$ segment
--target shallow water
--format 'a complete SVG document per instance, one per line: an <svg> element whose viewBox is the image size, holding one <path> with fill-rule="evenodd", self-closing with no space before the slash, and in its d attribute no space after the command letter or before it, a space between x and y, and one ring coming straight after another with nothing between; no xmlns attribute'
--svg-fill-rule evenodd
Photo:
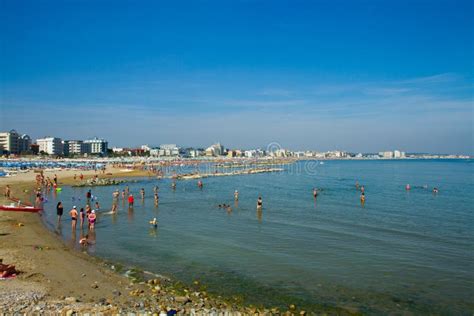
<svg viewBox="0 0 474 316"><path fill-rule="evenodd" d="M89 247L90 253L107 259L141 267L146 270L172 276L186 283L199 279L208 286L209 292L242 296L247 303L263 303L269 305L286 305L293 302L308 309L340 307L376 314L395 310L428 313L471 314L474 309L474 240L473 225L474 185L473 160L396 160L390 161L327 161L323 164L304 162L286 166L284 172L203 179L204 187L201 191L194 180L178 181L176 191L171 190L171 180L143 179L136 183L128 183L136 198L134 210L128 212L128 206L120 203L118 215L99 215L96 231L96 245ZM55 207L57 199L63 201L66 211L74 204L84 207L86 188L65 188L45 204L47 225L61 234L66 241L77 246L79 231L73 240L68 216L64 216L60 229L55 228ZM103 208L110 211L113 191L125 185L91 188ZM367 199L363 208L359 201L359 193L354 186L357 179L365 187ZM153 185L160 186L160 200L158 208L153 203ZM256 212L256 199L259 194L263 197L264 207L262 213ZM233 211L229 213L216 206L222 203L232 204ZM151 229L148 221L157 216L159 225L157 230ZM312 196L312 187L323 188L315 202ZM238 205L232 200L235 188L241 193ZM143 186L147 194L143 203L139 197L139 191ZM436 196L430 190L435 186L441 190ZM412 190L406 193L404 186L411 183Z"/></svg>

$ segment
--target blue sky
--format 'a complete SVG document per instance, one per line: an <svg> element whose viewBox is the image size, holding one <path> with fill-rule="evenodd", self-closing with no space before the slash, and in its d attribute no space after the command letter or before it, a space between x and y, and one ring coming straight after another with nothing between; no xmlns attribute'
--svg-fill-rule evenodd
<svg viewBox="0 0 474 316"><path fill-rule="evenodd" d="M264 147L271 142L279 142L284 148L321 150L342 149L357 152L370 152L393 149L412 151L474 154L473 135L473 31L474 11L472 1L148 1L0 1L0 130L15 128L34 137L50 135L73 139L95 136L107 138L112 146L130 146L144 144L177 143L184 146L206 146L218 140L229 147Z"/></svg>

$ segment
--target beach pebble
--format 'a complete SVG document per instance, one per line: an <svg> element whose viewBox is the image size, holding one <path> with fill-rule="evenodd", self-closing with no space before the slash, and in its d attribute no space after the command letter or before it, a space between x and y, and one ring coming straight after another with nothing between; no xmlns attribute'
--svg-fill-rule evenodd
<svg viewBox="0 0 474 316"><path fill-rule="evenodd" d="M121 294L122 293L118 290L116 289L115 288L112 292L114 296L120 296Z"/></svg>
<svg viewBox="0 0 474 316"><path fill-rule="evenodd" d="M176 302L183 304L188 302L189 301L191 300L188 297L184 296L176 296L175 299Z"/></svg>
<svg viewBox="0 0 474 316"><path fill-rule="evenodd" d="M67 303L74 303L78 301L77 298L73 297L67 297L63 300Z"/></svg>

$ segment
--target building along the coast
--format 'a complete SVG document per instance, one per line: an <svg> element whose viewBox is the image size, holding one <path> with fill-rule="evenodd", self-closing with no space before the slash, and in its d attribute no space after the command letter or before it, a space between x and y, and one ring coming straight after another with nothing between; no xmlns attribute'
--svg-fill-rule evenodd
<svg viewBox="0 0 474 316"><path fill-rule="evenodd" d="M41 153L42 152L46 153L50 155L63 155L63 143L61 139L62 138L52 137L46 137L41 139L37 139L36 142L39 147L39 152Z"/></svg>
<svg viewBox="0 0 474 316"><path fill-rule="evenodd" d="M92 139L84 140L84 144L86 147L86 153L91 154L107 155L108 146L108 142L106 140L95 137Z"/></svg>
<svg viewBox="0 0 474 316"><path fill-rule="evenodd" d="M219 143L217 143L212 145L205 150L205 155L211 157L220 156L224 154L224 147Z"/></svg>
<svg viewBox="0 0 474 316"><path fill-rule="evenodd" d="M63 142L64 148L64 154L65 156L80 155L87 153L87 150L88 146L81 140L67 140Z"/></svg>
<svg viewBox="0 0 474 316"><path fill-rule="evenodd" d="M18 153L32 152L31 151L32 140L30 136L26 134L22 134L18 139Z"/></svg>
<svg viewBox="0 0 474 316"><path fill-rule="evenodd" d="M179 147L175 144L162 144L161 146L160 144L159 155L159 156L166 157L175 156L179 156L180 151Z"/></svg>
<svg viewBox="0 0 474 316"><path fill-rule="evenodd" d="M1 153L14 154L18 154L19 152L19 134L15 131L17 130L11 130L8 132L1 132L0 135L0 149Z"/></svg>

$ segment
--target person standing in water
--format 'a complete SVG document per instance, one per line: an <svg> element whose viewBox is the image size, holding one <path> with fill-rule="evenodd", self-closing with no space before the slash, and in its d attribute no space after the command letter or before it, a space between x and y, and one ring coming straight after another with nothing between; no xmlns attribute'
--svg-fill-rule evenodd
<svg viewBox="0 0 474 316"><path fill-rule="evenodd" d="M76 229L78 213L75 205L69 213L71 217L72 229L74 232Z"/></svg>
<svg viewBox="0 0 474 316"><path fill-rule="evenodd" d="M364 206L365 202L365 194L363 191L360 196L361 205Z"/></svg>
<svg viewBox="0 0 474 316"><path fill-rule="evenodd" d="M96 218L95 210L92 210L88 217L89 224L89 228L90 230L94 230L95 226Z"/></svg>
<svg viewBox="0 0 474 316"><path fill-rule="evenodd" d="M238 190L235 190L234 195L234 200L237 201L238 201L239 197L239 193Z"/></svg>
<svg viewBox="0 0 474 316"><path fill-rule="evenodd" d="M362 185L360 188L361 193L365 193L365 187Z"/></svg>
<svg viewBox="0 0 474 316"><path fill-rule="evenodd" d="M176 182L173 181L171 187L172 185L172 189L175 190L176 188Z"/></svg>
<svg viewBox="0 0 474 316"><path fill-rule="evenodd" d="M83 228L84 222L86 215L83 207L82 209L81 207L80 212L80 226L81 230Z"/></svg>
<svg viewBox="0 0 474 316"><path fill-rule="evenodd" d="M133 207L134 202L134 198L132 194L130 194L128 198L129 207Z"/></svg>
<svg viewBox="0 0 474 316"><path fill-rule="evenodd" d="M155 206L157 206L159 202L159 199L158 192L155 192L154 195L154 200Z"/></svg>
<svg viewBox="0 0 474 316"><path fill-rule="evenodd" d="M141 188L140 192L141 196L142 201L145 197L145 192L144 188Z"/></svg>
<svg viewBox="0 0 474 316"><path fill-rule="evenodd" d="M64 208L63 207L62 202L58 202L57 205L57 221L59 225L61 218L62 217Z"/></svg>
<svg viewBox="0 0 474 316"><path fill-rule="evenodd" d="M318 193L318 189L317 188L313 188L313 196L316 200Z"/></svg>
<svg viewBox="0 0 474 316"><path fill-rule="evenodd" d="M411 189L410 184L407 184L405 188L407 192L408 191Z"/></svg>
<svg viewBox="0 0 474 316"><path fill-rule="evenodd" d="M203 187L203 183L200 179L198 182L198 186L201 190Z"/></svg>
<svg viewBox="0 0 474 316"><path fill-rule="evenodd" d="M263 207L263 201L261 196L259 196L257 200L257 210L261 210Z"/></svg>

